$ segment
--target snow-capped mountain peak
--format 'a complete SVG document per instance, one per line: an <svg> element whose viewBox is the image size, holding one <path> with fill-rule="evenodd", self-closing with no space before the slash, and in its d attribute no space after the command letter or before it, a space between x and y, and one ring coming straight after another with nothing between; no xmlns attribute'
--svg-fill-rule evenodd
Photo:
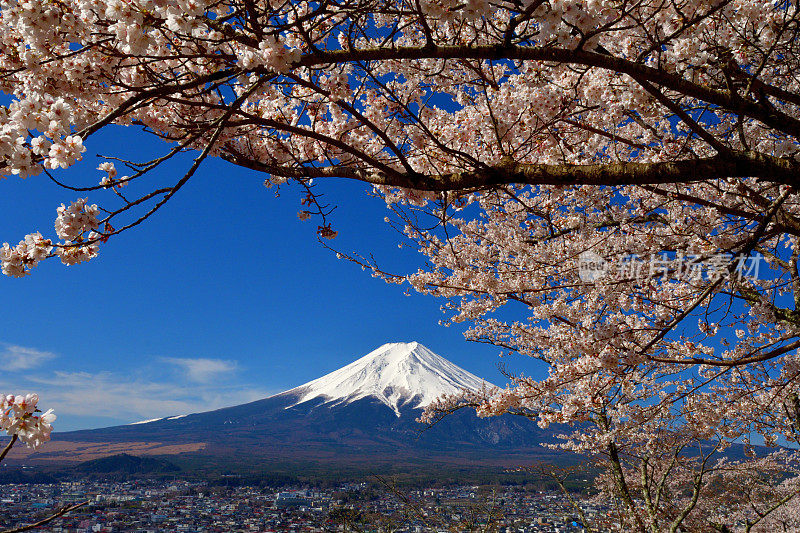
<svg viewBox="0 0 800 533"><path fill-rule="evenodd" d="M417 342L385 344L357 360L333 372L283 393L295 395L297 399L295 405L320 397L329 405L346 404L364 398L373 397L390 407L400 417L400 406L419 408L425 407L444 394L454 394L466 389L476 391L492 385L436 354Z"/></svg>

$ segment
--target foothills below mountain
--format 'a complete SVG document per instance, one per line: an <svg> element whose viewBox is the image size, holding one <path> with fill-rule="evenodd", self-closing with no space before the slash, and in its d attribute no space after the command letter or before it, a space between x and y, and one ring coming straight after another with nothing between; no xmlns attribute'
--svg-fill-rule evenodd
<svg viewBox="0 0 800 533"><path fill-rule="evenodd" d="M288 467L293 464L315 465L319 468L371 468L383 465L443 464L453 467L488 466L520 466L543 460L550 462L565 459L564 455L540 446L542 442L555 442L553 431L542 431L532 420L508 415L480 419L473 411L464 409L454 413L428 429L416 421L424 408L441 395L456 393L464 389L476 391L491 385L416 342L386 344L344 367L303 385L255 402L196 414L184 415L101 429L54 434L54 441L35 455L17 457L28 462L83 461L116 454L173 456L170 460L217 466L223 469L235 463L259 468L268 465Z"/></svg>

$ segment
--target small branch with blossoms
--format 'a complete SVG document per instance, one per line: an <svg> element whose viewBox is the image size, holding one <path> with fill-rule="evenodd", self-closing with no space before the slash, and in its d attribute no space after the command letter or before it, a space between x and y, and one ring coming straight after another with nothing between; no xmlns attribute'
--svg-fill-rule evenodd
<svg viewBox="0 0 800 533"><path fill-rule="evenodd" d="M0 453L0 462L4 460L15 444L20 441L35 450L51 439L52 422L57 418L52 409L42 412L37 406L39 399L38 394L14 395L0 394L0 428L12 437ZM46 518L35 523L15 528L0 531L0 533L16 533L31 530L42 526L64 515L88 504L88 500L79 503L64 507Z"/></svg>
<svg viewBox="0 0 800 533"><path fill-rule="evenodd" d="M29 447L35 450L45 443L49 441L52 429L52 422L57 418L52 409L42 412L37 407L39 397L35 393L25 395L0 395L0 429L4 430L12 439L0 456L0 460L4 459L16 441L20 440Z"/></svg>

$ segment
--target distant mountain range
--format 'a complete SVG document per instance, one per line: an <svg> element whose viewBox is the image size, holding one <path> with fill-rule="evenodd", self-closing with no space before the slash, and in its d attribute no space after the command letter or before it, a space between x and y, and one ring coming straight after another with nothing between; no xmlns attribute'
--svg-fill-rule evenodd
<svg viewBox="0 0 800 533"><path fill-rule="evenodd" d="M439 464L455 466L495 465L516 466L539 460L560 460L564 455L541 447L539 443L555 441L552 431L542 431L533 421L509 415L480 419L473 411L460 410L427 430L416 421L424 408L441 395L493 386L415 342L386 344L340 369L307 383L271 397L246 404L196 414L182 415L109 428L54 434L54 442L26 460L47 461L81 461L122 453L137 455L170 455L187 461L229 468L236 463L255 468L267 465L274 467L303 463L323 468L344 466L369 467L420 464Z"/></svg>

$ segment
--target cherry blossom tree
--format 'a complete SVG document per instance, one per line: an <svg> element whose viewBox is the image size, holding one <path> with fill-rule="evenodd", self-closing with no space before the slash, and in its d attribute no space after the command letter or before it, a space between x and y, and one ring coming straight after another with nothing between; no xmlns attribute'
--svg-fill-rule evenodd
<svg viewBox="0 0 800 533"><path fill-rule="evenodd" d="M750 443L794 444L800 431L800 314L798 155L800 135L800 5L780 0L327 0L312 2L281 0L64 0L45 2L3 0L0 24L0 88L11 100L0 112L0 166L7 177L45 175L72 194L57 211L54 235L35 232L0 249L0 265L4 274L23 277L50 256L70 266L97 256L106 240L143 222L178 193L210 155L265 174L267 187L295 185L305 192L300 218L317 217L320 238L337 235L316 188L333 177L370 183L396 212L392 220L428 260L428 267L408 276L385 272L376 264L351 255L387 279L445 299L451 322L469 322L468 338L543 361L549 374L542 380L511 372L508 388L486 397L447 398L428 413L430 418L467 404L486 416L509 412L531 417L541 425L568 424L563 447L605 457L607 489L625 516L618 527L657 531L710 521L724 471L774 472L780 464L787 479L762 479L748 515L720 528L772 516L772 506L794 501L793 458L753 452ZM135 125L167 142L163 154L149 161L128 161L109 153L85 183L65 183L58 171L81 163L86 139L112 125ZM187 150L196 155L178 180L159 174L158 167ZM748 455L730 468L731 443L743 444Z"/></svg>

